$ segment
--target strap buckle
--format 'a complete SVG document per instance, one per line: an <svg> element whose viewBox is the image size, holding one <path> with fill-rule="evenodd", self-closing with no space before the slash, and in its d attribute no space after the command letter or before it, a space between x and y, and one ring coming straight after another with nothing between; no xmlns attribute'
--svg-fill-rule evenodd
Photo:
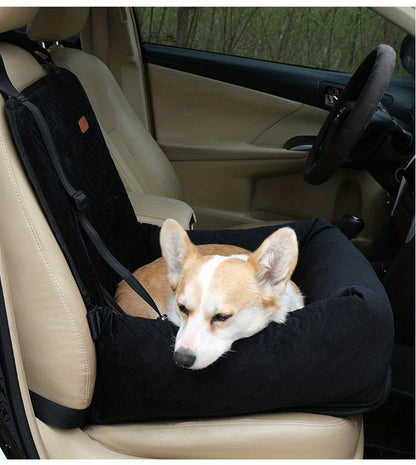
<svg viewBox="0 0 416 465"><path fill-rule="evenodd" d="M164 321L168 321L168 317L167 314L161 314L156 318L159 320Z"/></svg>
<svg viewBox="0 0 416 465"><path fill-rule="evenodd" d="M83 191L76 191L71 197L73 204L77 211L81 211L85 209L87 206L87 197Z"/></svg>
<svg viewBox="0 0 416 465"><path fill-rule="evenodd" d="M93 340L97 340L100 338L101 334L101 320L99 311L100 311L102 307L95 305L95 306L89 309L87 313L87 319L89 326L91 334Z"/></svg>

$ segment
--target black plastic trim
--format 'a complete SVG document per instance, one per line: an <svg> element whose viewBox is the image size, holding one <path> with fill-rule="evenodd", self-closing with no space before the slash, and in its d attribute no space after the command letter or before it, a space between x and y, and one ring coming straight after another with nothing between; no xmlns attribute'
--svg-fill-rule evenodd
<svg viewBox="0 0 416 465"><path fill-rule="evenodd" d="M351 74L327 70L311 68L268 61L176 47L146 43L142 43L142 54L144 62L182 71L245 87L324 109L330 109L325 104L324 85L330 83L336 87L343 88L350 78ZM382 102L393 116L406 120L411 106L414 101L414 79L393 78Z"/></svg>
<svg viewBox="0 0 416 465"><path fill-rule="evenodd" d="M16 369L12 343L10 335L7 315L2 286L0 277L0 358L1 366L3 371L7 397L9 402L9 409L16 428L17 438L13 438L14 442L19 442L25 456L20 458L32 459L39 459L39 457L30 429L27 419L23 401L21 396L19 382Z"/></svg>
<svg viewBox="0 0 416 465"><path fill-rule="evenodd" d="M89 412L89 408L85 409L75 409L63 406L43 397L32 391L30 391L30 395L36 417L47 424L58 428L67 429L71 429L79 427L80 424L86 424Z"/></svg>

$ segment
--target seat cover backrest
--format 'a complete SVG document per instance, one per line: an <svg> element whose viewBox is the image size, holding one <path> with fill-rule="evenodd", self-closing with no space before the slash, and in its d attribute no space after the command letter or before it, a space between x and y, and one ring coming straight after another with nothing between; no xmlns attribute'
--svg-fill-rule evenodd
<svg viewBox="0 0 416 465"><path fill-rule="evenodd" d="M104 63L97 58L82 51L54 45L50 50L54 60L58 65L66 68L76 74L88 96L102 129L108 147L123 181L129 191L146 193L180 199L184 198L177 175L169 161L129 104L111 72ZM87 18L86 8L42 7L28 25L27 32L30 39L38 41L58 41L80 32Z"/></svg>
<svg viewBox="0 0 416 465"><path fill-rule="evenodd" d="M10 288L16 315L16 321L27 380L31 391L54 402L73 409L84 409L89 406L93 394L96 371L95 350L85 315L86 311L83 301L64 257L39 206L18 158L3 111L0 114L0 238L9 272ZM0 52L10 79L17 89L21 90L41 78L46 72L31 55L17 46L0 42ZM2 32L25 25L29 19L27 8L0 8L0 28ZM21 13L21 21L14 19ZM12 15L6 10L14 10ZM13 15L13 21L8 20Z"/></svg>

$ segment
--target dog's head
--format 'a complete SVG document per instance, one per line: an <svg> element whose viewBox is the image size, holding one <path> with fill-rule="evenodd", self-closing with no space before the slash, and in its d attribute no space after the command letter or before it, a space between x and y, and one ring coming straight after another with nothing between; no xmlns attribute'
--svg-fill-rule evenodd
<svg viewBox="0 0 416 465"><path fill-rule="evenodd" d="M171 299L168 303L168 318L179 327L175 342L174 359L181 366L192 369L202 369L211 364L231 348L232 343L236 340L250 336L262 330L271 320L271 316L280 310L279 301L284 292L297 263L298 249L296 235L291 228L283 228L270 235L253 254L224 256L216 255L201 255L184 230L175 220L169 219L164 222L160 238L162 253L168 267L168 281L173 291Z"/></svg>

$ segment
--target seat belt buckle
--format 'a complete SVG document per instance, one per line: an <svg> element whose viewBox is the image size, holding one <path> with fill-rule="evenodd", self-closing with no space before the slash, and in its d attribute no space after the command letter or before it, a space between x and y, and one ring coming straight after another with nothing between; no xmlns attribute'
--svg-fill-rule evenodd
<svg viewBox="0 0 416 465"><path fill-rule="evenodd" d="M77 191L71 196L73 203L73 204L77 211L79 211L84 210L87 206L87 197L83 191Z"/></svg>

